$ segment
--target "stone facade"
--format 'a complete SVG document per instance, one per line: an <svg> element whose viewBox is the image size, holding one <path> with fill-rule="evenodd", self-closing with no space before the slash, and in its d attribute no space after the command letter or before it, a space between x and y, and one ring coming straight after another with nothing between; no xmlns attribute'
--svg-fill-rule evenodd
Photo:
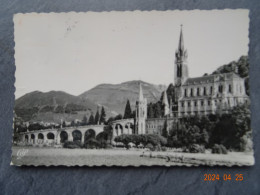
<svg viewBox="0 0 260 195"><path fill-rule="evenodd" d="M244 103L250 101L245 91L244 79L239 77L236 73L226 73L224 74L219 74L201 77L195 78L188 78L179 88L180 91L178 99L178 117L193 115L204 115L220 113L227 113L233 107Z"/></svg>
<svg viewBox="0 0 260 195"><path fill-rule="evenodd" d="M157 134L161 135L162 133L163 128L167 128L165 129L169 132L177 123L177 118L168 116L169 117L157 118L150 118L146 119L146 134Z"/></svg>

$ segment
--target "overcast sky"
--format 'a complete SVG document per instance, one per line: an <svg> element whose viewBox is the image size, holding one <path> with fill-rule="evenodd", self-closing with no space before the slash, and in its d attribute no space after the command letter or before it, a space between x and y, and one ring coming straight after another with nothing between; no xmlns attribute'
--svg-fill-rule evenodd
<svg viewBox="0 0 260 195"><path fill-rule="evenodd" d="M52 90L61 90L77 96L101 83L110 83L115 84L133 80L142 80L150 83L168 85L174 81L173 72L175 54L178 44L181 24L183 24L184 45L188 52L189 71L190 77L200 76L213 71L219 66L238 59L242 55L247 55L249 41L248 37L249 21L247 10L228 10L198 11L164 11L102 12L44 14L19 14L14 17L15 29L16 98L35 90L46 92Z"/></svg>

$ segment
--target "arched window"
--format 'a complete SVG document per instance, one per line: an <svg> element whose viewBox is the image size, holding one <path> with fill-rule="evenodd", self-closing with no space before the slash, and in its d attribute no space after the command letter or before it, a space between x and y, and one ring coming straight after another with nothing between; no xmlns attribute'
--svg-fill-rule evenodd
<svg viewBox="0 0 260 195"><path fill-rule="evenodd" d="M229 86L229 93L232 93L232 87L230 83Z"/></svg>
<svg viewBox="0 0 260 195"><path fill-rule="evenodd" d="M191 98L193 95L193 89L191 87Z"/></svg>
<svg viewBox="0 0 260 195"><path fill-rule="evenodd" d="M211 85L210 89L210 93L212 96L213 92L213 87Z"/></svg>
<svg viewBox="0 0 260 195"><path fill-rule="evenodd" d="M223 86L221 85L220 84L218 88L220 93L224 92L223 91Z"/></svg>
<svg viewBox="0 0 260 195"><path fill-rule="evenodd" d="M197 96L200 96L200 88L197 88Z"/></svg>
<svg viewBox="0 0 260 195"><path fill-rule="evenodd" d="M206 87L204 87L203 94L203 95L207 95L206 91Z"/></svg>
<svg viewBox="0 0 260 195"><path fill-rule="evenodd" d="M186 98L187 96L187 89L185 89L184 94Z"/></svg>

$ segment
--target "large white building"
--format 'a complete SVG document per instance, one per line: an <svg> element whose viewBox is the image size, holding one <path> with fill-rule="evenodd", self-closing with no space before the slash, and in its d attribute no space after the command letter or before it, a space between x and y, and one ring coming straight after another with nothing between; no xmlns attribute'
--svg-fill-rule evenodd
<svg viewBox="0 0 260 195"><path fill-rule="evenodd" d="M187 51L184 47L184 43L182 30L181 28L178 50L177 48L174 72L175 87L177 92L178 108L177 114L179 118L185 116L196 115L203 115L214 114L217 112L223 113L227 113L233 107L244 103L249 101L249 97L246 95L245 84L245 80L235 73L230 73L216 74L212 75L193 78L189 78L188 69L188 65L187 61L188 55Z"/></svg>
<svg viewBox="0 0 260 195"><path fill-rule="evenodd" d="M230 73L216 74L193 78L189 78L188 63L187 61L188 57L187 51L184 47L184 42L182 29L181 29L178 48L175 54L174 75L174 86L175 102L168 102L166 91L163 93L162 105L164 113L164 117L158 118L147 118L147 102L143 95L141 84L140 86L139 99L136 105L135 134L142 134L153 133L160 134L166 123L167 129L168 129L177 124L179 119L188 116L193 116L197 115L200 116L219 113L220 114L227 113L235 106L249 102L249 98L246 94L245 85L245 81L236 73L232 72Z"/></svg>

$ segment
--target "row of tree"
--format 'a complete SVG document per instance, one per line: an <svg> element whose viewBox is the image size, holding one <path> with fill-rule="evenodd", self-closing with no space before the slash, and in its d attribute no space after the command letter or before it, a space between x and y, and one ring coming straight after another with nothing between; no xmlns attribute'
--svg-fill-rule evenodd
<svg viewBox="0 0 260 195"><path fill-rule="evenodd" d="M94 117L93 112L90 116L89 120L88 121L86 114L83 118L82 121L82 125L89 125L102 124L106 124L106 113L104 108L103 105L101 109L101 113L100 115L98 107L95 115Z"/></svg>
<svg viewBox="0 0 260 195"><path fill-rule="evenodd" d="M252 150L252 131L250 127L250 111L248 105L239 105L241 106L234 107L230 114L214 115L205 116L201 117L191 117L183 118L178 124L174 126L169 133L163 134L167 139L167 143L169 147L188 147L193 144L202 145L206 147L211 148L216 144L225 146L228 149L235 150L239 151Z"/></svg>
<svg viewBox="0 0 260 195"><path fill-rule="evenodd" d="M167 139L159 135L155 134L144 134L140 135L134 134L129 135L123 134L119 136L118 136L113 140L118 143L118 142L123 143L126 148L128 148L130 143L134 143L137 148L141 143L145 148L148 144L150 144L155 147L156 146L163 146L167 144Z"/></svg>

